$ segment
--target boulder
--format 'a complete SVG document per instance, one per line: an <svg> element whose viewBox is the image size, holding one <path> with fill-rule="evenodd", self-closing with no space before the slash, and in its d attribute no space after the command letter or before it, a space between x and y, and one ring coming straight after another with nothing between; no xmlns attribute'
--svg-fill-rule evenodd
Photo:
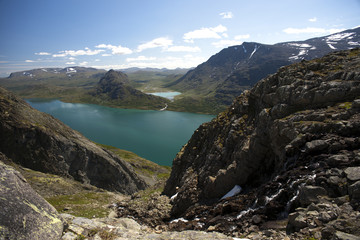
<svg viewBox="0 0 360 240"><path fill-rule="evenodd" d="M298 199L299 203L303 206L307 206L312 203L315 203L319 201L318 197L321 196L326 195L327 191L323 188L318 186L305 186L301 188L300 191Z"/></svg>
<svg viewBox="0 0 360 240"><path fill-rule="evenodd" d="M53 207L34 191L20 173L13 168L3 163L2 161L8 161L4 155L0 153L0 220L0 239L15 239L19 240L38 239L60 239L63 231L63 222L54 207Z"/></svg>
<svg viewBox="0 0 360 240"><path fill-rule="evenodd" d="M356 181L360 180L360 167L349 167L345 169L345 173L348 179L352 181Z"/></svg>

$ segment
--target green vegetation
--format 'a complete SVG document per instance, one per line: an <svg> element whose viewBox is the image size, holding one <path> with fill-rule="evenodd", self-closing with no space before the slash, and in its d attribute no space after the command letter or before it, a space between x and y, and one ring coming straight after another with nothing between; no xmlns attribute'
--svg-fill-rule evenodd
<svg viewBox="0 0 360 240"><path fill-rule="evenodd" d="M110 209L106 206L116 199L112 193L106 192L95 192L83 191L81 192L70 195L60 195L47 198L45 199L56 208L58 212L63 213L68 213L77 216L85 217L89 218L98 217L106 217L109 213Z"/></svg>
<svg viewBox="0 0 360 240"><path fill-rule="evenodd" d="M167 166L161 166L153 162L146 159L140 157L134 153L126 150L119 149L115 147L96 143L100 146L112 152L117 155L122 159L129 163L134 169L136 173L144 178L151 186L159 182L165 182L170 175L171 167Z"/></svg>
<svg viewBox="0 0 360 240"><path fill-rule="evenodd" d="M107 206L115 202L121 201L125 196L121 194L114 193L103 190L90 185L80 183L71 179L51 174L44 173L25 168L12 162L5 163L11 165L21 173L32 187L36 191L58 210L58 212L71 214L75 216L91 218L96 217L105 217L109 214L110 210ZM134 153L106 145L98 144L102 147L114 153L124 160L131 164L140 177L153 187L140 192L147 198L155 192L161 192L165 182L168 178L170 174L171 168L166 166L160 166L148 160L142 158ZM112 239L110 238L102 238L105 239Z"/></svg>

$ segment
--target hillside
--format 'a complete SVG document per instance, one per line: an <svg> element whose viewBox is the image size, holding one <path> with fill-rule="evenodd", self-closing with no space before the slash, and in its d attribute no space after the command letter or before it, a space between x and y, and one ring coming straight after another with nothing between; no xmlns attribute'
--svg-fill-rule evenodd
<svg viewBox="0 0 360 240"><path fill-rule="evenodd" d="M211 108L205 104L207 101L216 105L212 108L224 109L224 106L229 106L235 97L245 90L255 85L261 79L277 71L279 67L303 60L308 60L323 56L328 53L335 50L344 50L360 46L360 28L357 28L322 37L309 39L310 40L288 42L269 45L253 42L244 42L242 45L229 47L212 56L208 60L167 86L175 90L183 93L184 97L193 98L194 104L200 105L204 108ZM206 102L201 100L206 98Z"/></svg>
<svg viewBox="0 0 360 240"><path fill-rule="evenodd" d="M171 217L184 219L170 225L172 229L210 229L227 233L233 236L246 236L251 237L284 239L286 233L292 239L358 239L360 210L360 151L360 49L346 51L336 52L315 60L305 61L280 68L278 72L258 82L252 89L241 94L227 110L221 113L211 122L202 125L178 154L174 160L171 175L165 187L164 193L172 199L173 204ZM233 193L222 198L230 189ZM354 238L335 238L347 235Z"/></svg>
<svg viewBox="0 0 360 240"><path fill-rule="evenodd" d="M159 110L165 107L169 101L167 99L144 93L130 86L130 82L127 75L123 73L118 71L110 70L101 78L96 87L95 90L91 91L90 94L93 98L89 99L90 102L95 103L101 103L101 105L107 105L126 108L151 109Z"/></svg>
<svg viewBox="0 0 360 240"><path fill-rule="evenodd" d="M140 179L129 164L114 154L100 147L58 120L47 114L38 111L29 106L26 102L4 89L0 87L0 151L15 162L25 167L42 172L55 174L74 179L80 182L90 184L102 188L123 193L133 193L148 186L144 180Z"/></svg>

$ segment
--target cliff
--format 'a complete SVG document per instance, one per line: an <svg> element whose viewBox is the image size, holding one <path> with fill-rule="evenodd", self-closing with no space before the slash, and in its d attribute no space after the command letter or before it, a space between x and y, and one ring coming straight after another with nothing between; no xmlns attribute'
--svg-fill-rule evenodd
<svg viewBox="0 0 360 240"><path fill-rule="evenodd" d="M47 114L38 111L29 106L26 102L4 89L0 87L0 151L17 163L25 167L39 171L56 174L74 179L83 183L87 183L105 189L129 194L145 188L147 185L143 180L138 177L131 166L114 154L109 151L105 150L70 128L58 120Z"/></svg>
<svg viewBox="0 0 360 240"><path fill-rule="evenodd" d="M287 227L288 233L306 229L311 232L314 228L325 239L330 239L338 231L359 235L356 223L359 212L360 120L360 49L336 52L315 60L305 61L281 68L274 74L260 81L250 90L240 95L226 111L219 114L216 119L199 127L173 161L172 173L164 189L165 194L173 198L172 217L183 217L188 222L184 225L176 225L174 229L190 229L200 225L205 229L219 230L235 236L238 232L249 233L249 226L253 225L255 229L259 230L260 225L273 220L285 219L289 221ZM328 211L334 211L335 207L338 214L318 222L306 219L308 211L316 209L318 214ZM220 198L235 187L236 191L242 189L241 193L222 200ZM342 228L331 222L339 220L341 215L350 227ZM354 218L343 216L350 211L354 212ZM327 209L323 206L313 204L327 204ZM335 202L340 204L334 206L330 204ZM304 207L301 212L297 207ZM299 218L305 219L302 223Z"/></svg>

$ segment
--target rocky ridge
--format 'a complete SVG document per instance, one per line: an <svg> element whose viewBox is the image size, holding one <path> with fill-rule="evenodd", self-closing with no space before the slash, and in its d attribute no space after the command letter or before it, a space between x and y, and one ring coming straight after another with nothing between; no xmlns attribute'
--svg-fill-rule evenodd
<svg viewBox="0 0 360 240"><path fill-rule="evenodd" d="M282 68L275 74L271 75L257 83L254 88L241 94L228 109L211 122L201 126L174 159L172 172L163 192L172 198L173 205L170 217L183 219L169 226L173 229L188 229L217 230L234 236L269 237L276 239L283 239L285 232L292 238L311 237L326 239L343 239L337 235L359 236L358 227L360 216L359 209L360 121L360 49L332 53L320 59L305 61ZM219 200L236 185L241 186L242 190L240 194Z"/></svg>
<svg viewBox="0 0 360 240"><path fill-rule="evenodd" d="M0 87L0 149L6 156L22 166L35 170L59 175L72 178L83 183L87 183L105 189L130 194L144 188L148 185L141 179L137 175L129 164L111 152L100 147L83 136L78 132L73 130L58 120L47 114L38 111L29 106L26 102L4 89Z"/></svg>

